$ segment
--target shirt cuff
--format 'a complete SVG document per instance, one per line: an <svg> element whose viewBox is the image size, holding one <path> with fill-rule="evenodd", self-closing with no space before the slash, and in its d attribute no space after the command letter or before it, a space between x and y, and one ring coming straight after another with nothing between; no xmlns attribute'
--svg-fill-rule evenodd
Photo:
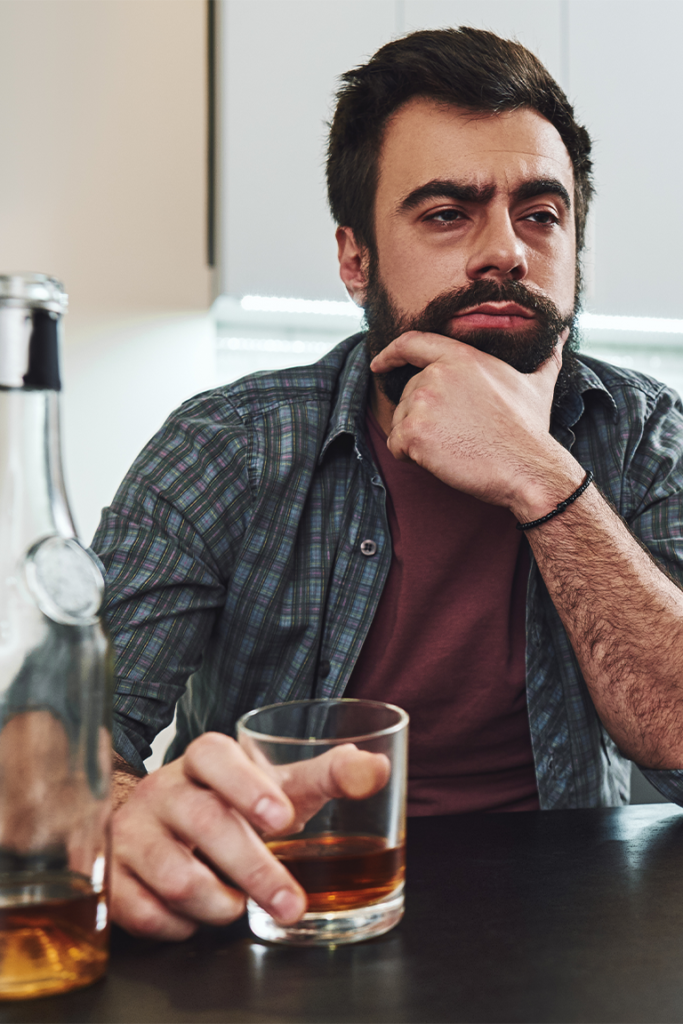
<svg viewBox="0 0 683 1024"><path fill-rule="evenodd" d="M144 761L152 752L149 744L141 737L121 722L121 717L114 712L114 717L112 731L112 745L115 752L133 768L147 775Z"/></svg>

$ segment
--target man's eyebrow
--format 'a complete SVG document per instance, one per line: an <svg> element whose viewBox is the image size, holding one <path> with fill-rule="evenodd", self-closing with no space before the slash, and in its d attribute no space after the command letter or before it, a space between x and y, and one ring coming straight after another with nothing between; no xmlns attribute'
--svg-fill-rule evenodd
<svg viewBox="0 0 683 1024"><path fill-rule="evenodd" d="M496 186L491 184L483 186L461 183L451 179L434 179L411 191L398 205L398 212L405 212L416 208L425 201L433 199L452 199L458 201L481 203L486 203L495 195Z"/></svg>
<svg viewBox="0 0 683 1024"><path fill-rule="evenodd" d="M496 186L492 184L484 185L465 184L451 179L434 179L411 191L398 205L398 212L407 212L420 206L423 202L434 199L451 199L457 201L485 204L490 201L496 193ZM556 178L540 178L524 182L513 191L512 196L518 201L548 194L559 196L568 213L571 209L571 199L566 187Z"/></svg>
<svg viewBox="0 0 683 1024"><path fill-rule="evenodd" d="M558 179L550 178L540 178L524 182L517 188L512 193L514 199L518 201L532 198L543 195L555 195L560 198L568 213L571 211L571 198L566 188Z"/></svg>

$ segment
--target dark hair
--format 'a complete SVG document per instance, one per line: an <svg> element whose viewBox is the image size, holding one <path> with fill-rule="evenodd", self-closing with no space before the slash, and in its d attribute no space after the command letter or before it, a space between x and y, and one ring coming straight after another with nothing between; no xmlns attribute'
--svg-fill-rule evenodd
<svg viewBox="0 0 683 1024"><path fill-rule="evenodd" d="M565 144L573 165L575 182L575 220L578 251L583 247L588 206L593 193L590 135L577 121L568 98L536 56L519 43L503 39L491 32L465 27L419 31L393 41L380 48L368 62L342 75L335 114L330 127L327 163L328 199L336 224L352 227L358 243L374 250L374 204L378 175L378 160L386 124L391 115L413 97L426 97L477 112L503 112L525 107L535 109L555 127Z"/></svg>

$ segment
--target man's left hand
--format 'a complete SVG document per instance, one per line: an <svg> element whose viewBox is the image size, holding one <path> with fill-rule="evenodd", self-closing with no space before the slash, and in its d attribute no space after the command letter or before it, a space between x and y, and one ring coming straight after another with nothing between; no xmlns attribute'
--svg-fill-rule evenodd
<svg viewBox="0 0 683 1024"><path fill-rule="evenodd" d="M576 462L549 434L550 414L556 381L561 367L562 351L568 332L561 334L552 356L532 374L520 373L504 361L447 336L409 331L390 343L371 363L372 372L381 373L408 363L422 368L407 384L394 416L387 444L394 457L417 463L450 486L489 503L509 508L522 519L542 508L547 512L563 495L568 484L579 485L584 474Z"/></svg>

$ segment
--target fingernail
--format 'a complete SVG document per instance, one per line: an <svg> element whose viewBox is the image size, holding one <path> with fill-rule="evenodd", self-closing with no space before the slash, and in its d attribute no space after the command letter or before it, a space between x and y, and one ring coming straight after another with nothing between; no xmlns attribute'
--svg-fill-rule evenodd
<svg viewBox="0 0 683 1024"><path fill-rule="evenodd" d="M284 806L273 798L268 796L264 796L259 800L254 809L255 813L268 828L275 830L285 827L289 822L291 818L290 811Z"/></svg>
<svg viewBox="0 0 683 1024"><path fill-rule="evenodd" d="M278 919L284 923L292 923L302 917L306 910L306 905L300 894L291 891L291 890L283 888L276 893L272 898L270 902L273 915Z"/></svg>

